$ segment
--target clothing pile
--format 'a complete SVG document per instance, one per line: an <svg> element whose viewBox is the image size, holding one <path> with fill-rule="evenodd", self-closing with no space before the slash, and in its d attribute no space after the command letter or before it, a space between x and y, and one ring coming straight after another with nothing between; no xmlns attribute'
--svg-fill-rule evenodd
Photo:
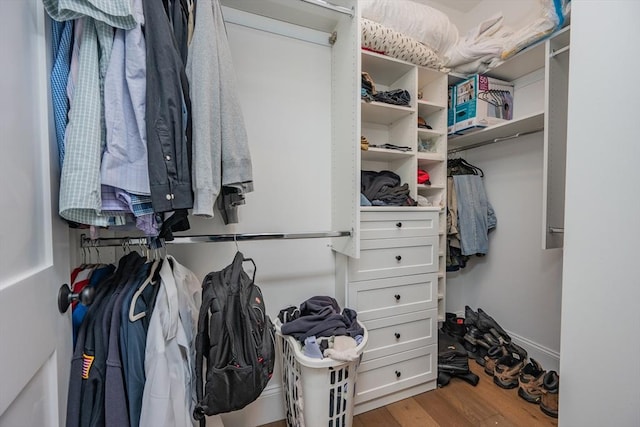
<svg viewBox="0 0 640 427"><path fill-rule="evenodd" d="M447 235L446 266L447 271L456 271L466 267L467 262L472 255L483 256L488 253L489 245L488 232L496 227L497 223L496 215L487 197L482 179L484 175L482 170L460 158L447 160Z"/></svg>
<svg viewBox="0 0 640 427"><path fill-rule="evenodd" d="M219 0L166 0L160 3L149 0L112 0L106 3L87 0L43 0L45 9L52 19L53 65L50 76L55 127L61 172L59 215L75 227L134 227L149 235L171 239L172 232L188 230L187 209L194 209L192 214L213 217L215 203L226 223L237 222L237 206L244 203L244 194L253 190L251 161L241 108L236 93L234 71Z"/></svg>
<svg viewBox="0 0 640 427"><path fill-rule="evenodd" d="M373 80L367 72L362 72L361 98L367 102L375 101L402 106L410 106L411 97L408 91L403 89L396 89L388 91L377 91Z"/></svg>
<svg viewBox="0 0 640 427"><path fill-rule="evenodd" d="M282 325L281 330L282 335L291 335L303 345L303 353L308 357L320 359L326 357L342 361L352 361L358 358L356 347L362 341L364 334L364 329L357 321L357 313L349 308L342 309L334 298L327 296L315 296L303 302L299 307L291 306L281 310L277 316Z"/></svg>
<svg viewBox="0 0 640 427"><path fill-rule="evenodd" d="M361 206L417 206L416 202L410 195L409 187L407 183L401 184L401 180L399 176L392 171L384 170L379 172L362 170L361 173Z"/></svg>
<svg viewBox="0 0 640 427"><path fill-rule="evenodd" d="M100 265L96 266L86 265L73 270L72 279L74 291L90 285L95 288L95 297L88 307L78 303L73 310L73 321L77 336L71 365L66 427L85 426L192 426L192 413L195 402L195 341L200 300L200 282L193 273L170 256L160 259L150 260L134 251L120 258L117 267Z"/></svg>

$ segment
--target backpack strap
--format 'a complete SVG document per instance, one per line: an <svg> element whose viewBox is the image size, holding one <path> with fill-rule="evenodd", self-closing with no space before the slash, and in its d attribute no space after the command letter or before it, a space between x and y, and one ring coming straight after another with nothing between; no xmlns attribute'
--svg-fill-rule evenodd
<svg viewBox="0 0 640 427"><path fill-rule="evenodd" d="M205 415L205 409L202 407L204 394L203 365L204 351L210 347L209 338L209 311L213 297L212 280L211 273L204 278L202 289L202 302L199 313L197 333L195 341L196 355L196 393L197 403L193 413L193 418L199 421L201 427L205 427L206 422Z"/></svg>

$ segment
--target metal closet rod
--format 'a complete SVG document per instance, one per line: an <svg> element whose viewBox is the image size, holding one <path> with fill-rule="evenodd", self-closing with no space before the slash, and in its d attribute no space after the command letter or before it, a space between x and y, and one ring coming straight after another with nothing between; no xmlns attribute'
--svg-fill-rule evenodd
<svg viewBox="0 0 640 427"><path fill-rule="evenodd" d="M352 236L352 231L326 231L324 232L277 233L250 233L228 234L202 235L174 236L173 240L165 241L163 243L170 244L207 243L212 242L228 242L239 241L262 240L299 239L319 238L342 237L347 237ZM146 237L101 238L94 241L83 234L80 242L82 248L131 246L142 245L147 245L150 240Z"/></svg>
<svg viewBox="0 0 640 427"><path fill-rule="evenodd" d="M503 141L517 138L523 136L536 133L541 131L544 129L537 129L531 131L521 132L511 135L503 137L499 137L492 139L472 144L466 146L454 147L448 150L448 154L480 147L491 144Z"/></svg>

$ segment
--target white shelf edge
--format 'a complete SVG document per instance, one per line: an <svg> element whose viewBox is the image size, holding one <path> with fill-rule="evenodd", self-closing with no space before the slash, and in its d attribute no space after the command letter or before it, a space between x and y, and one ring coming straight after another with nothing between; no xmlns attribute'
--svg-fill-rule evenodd
<svg viewBox="0 0 640 427"><path fill-rule="evenodd" d="M488 127L465 135L457 136L448 139L448 152L473 148L477 146L513 138L535 132L542 131L544 127L544 112L538 112L518 119L514 119L497 125Z"/></svg>
<svg viewBox="0 0 640 427"><path fill-rule="evenodd" d="M418 100L417 102L418 106L422 105L427 107L431 107L435 109L440 109L440 110L448 108L445 106L447 105L442 105L437 103L431 102L430 101Z"/></svg>
<svg viewBox="0 0 640 427"><path fill-rule="evenodd" d="M445 132L431 129L421 128L418 127L418 134L434 136L441 136L445 135Z"/></svg>
<svg viewBox="0 0 640 427"><path fill-rule="evenodd" d="M361 150L361 159L369 161L386 161L401 158L413 157L414 153L413 151L402 151L389 149L370 147L369 146L368 150Z"/></svg>
<svg viewBox="0 0 640 427"><path fill-rule="evenodd" d="M420 190L441 190L445 188L445 186L441 184L430 185L418 184L417 185L417 189Z"/></svg>
<svg viewBox="0 0 640 427"><path fill-rule="evenodd" d="M446 159L445 155L437 153L422 152L418 152L417 154L416 152L416 157L418 160L438 162L439 161L443 161Z"/></svg>

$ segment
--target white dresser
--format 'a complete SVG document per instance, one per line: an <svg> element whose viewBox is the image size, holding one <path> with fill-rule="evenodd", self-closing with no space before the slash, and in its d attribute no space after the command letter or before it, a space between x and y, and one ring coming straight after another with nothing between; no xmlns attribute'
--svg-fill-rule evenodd
<svg viewBox="0 0 640 427"><path fill-rule="evenodd" d="M346 261L345 276L346 305L358 311L358 317L365 325L369 333L369 341L360 366L356 385L355 412L360 413L436 387L437 367L437 332L438 322L437 307L438 271L439 263L438 208L420 208L373 207L361 209L360 259L350 258Z"/></svg>

